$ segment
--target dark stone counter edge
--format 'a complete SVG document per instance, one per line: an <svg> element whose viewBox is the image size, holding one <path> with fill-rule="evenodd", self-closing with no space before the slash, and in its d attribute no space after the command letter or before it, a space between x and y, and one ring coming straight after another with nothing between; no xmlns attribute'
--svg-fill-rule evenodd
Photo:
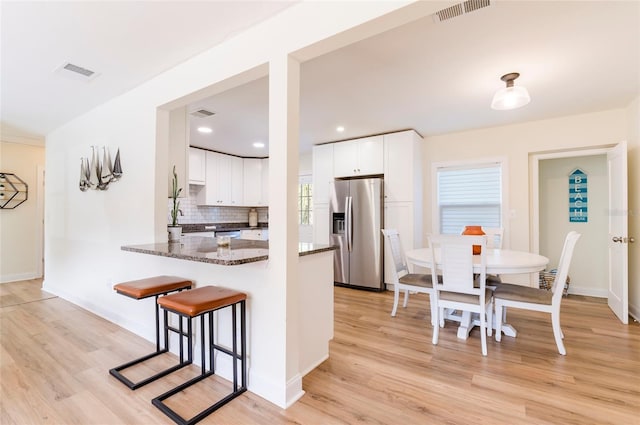
<svg viewBox="0 0 640 425"><path fill-rule="evenodd" d="M214 264L231 266L245 264L255 262L268 260L268 255L258 256L241 259L228 259L210 258L185 254L179 253L173 253L127 246L122 246L120 250L145 254L160 256L171 258ZM322 246L324 247L299 252L299 256L304 256L311 255L323 252L336 250L338 246Z"/></svg>

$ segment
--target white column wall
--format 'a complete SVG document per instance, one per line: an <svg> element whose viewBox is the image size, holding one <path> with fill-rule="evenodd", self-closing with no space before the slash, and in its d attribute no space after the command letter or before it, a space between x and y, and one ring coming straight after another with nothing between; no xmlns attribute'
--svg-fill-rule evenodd
<svg viewBox="0 0 640 425"><path fill-rule="evenodd" d="M298 331L299 304L297 263L298 253L297 193L298 178L299 92L300 66L298 62L284 54L270 61L269 92L269 138L270 142L269 163L270 168L269 183L270 232L269 251L269 278L281 295L278 313L282 313L280 330L284 331L281 349L285 349L281 364L275 364L274 368L282 368L286 393L282 394L283 399L288 405L302 396L302 382L299 368Z"/></svg>
<svg viewBox="0 0 640 425"><path fill-rule="evenodd" d="M257 353L251 363L264 381L257 393L284 408L299 395L297 388L295 312L295 275L292 248L294 231L286 219L291 210L288 197L296 191L292 185L297 173L293 158L297 158L297 150L290 152L292 137L288 121L292 105L284 79L293 75L291 62L284 66L284 58L294 52L298 58L308 58L412 20L437 10L439 3L402 1L386 2L326 2L304 1L228 40L71 121L47 136L47 164L45 252L46 264L44 288L150 338L153 320L150 303L135 304L113 293L113 283L169 272L168 263L159 261L140 261L139 256L122 253L119 246L159 241L165 238L168 153L168 110L182 106L196 95L212 94L232 87L238 74L255 78L266 73L265 65L273 59L276 96L282 104L270 119L271 174L270 179L271 204L270 225L274 253L269 265L268 282L250 282L261 288L262 302L274 310L261 325L270 333L259 338L273 338L278 348ZM120 147L124 176L107 191L80 192L78 188L79 158L90 154L90 145L105 145L113 149ZM212 273L205 283L225 284ZM190 277L188 266L175 269ZM277 196L284 184L288 188L287 195ZM287 392L287 384L292 378L294 391ZM197 265L198 275L203 277L202 265ZM257 384L255 379L248 387L253 391Z"/></svg>

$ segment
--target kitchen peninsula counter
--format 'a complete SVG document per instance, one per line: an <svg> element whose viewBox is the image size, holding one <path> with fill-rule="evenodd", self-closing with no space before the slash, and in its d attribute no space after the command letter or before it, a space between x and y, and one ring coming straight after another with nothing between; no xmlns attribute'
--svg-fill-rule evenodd
<svg viewBox="0 0 640 425"><path fill-rule="evenodd" d="M248 369L248 390L280 406L290 405L303 394L302 377L315 368L329 357L329 342L333 337L334 310L333 245L300 244L296 264L288 264L293 279L285 285L280 278L274 278L274 269L281 267L269 254L269 241L232 239L229 247L218 246L214 237L184 235L178 243L157 243L121 246L122 260L130 272L126 280L147 276L138 270L152 270L155 275L181 276L192 281L196 288L211 285L224 287L245 293L248 299L246 316ZM232 314L230 308L217 311L218 322L216 336L219 344L229 347L231 343ZM216 375L231 381L233 374L233 365L229 356L220 356L216 361ZM129 308L137 314L140 309L138 304L130 305L131 301L115 295L123 309ZM153 315L147 313L146 318L151 329ZM199 353L196 349L194 363L199 364ZM177 343L171 349L176 353Z"/></svg>
<svg viewBox="0 0 640 425"><path fill-rule="evenodd" d="M164 243L156 243L140 245L121 246L122 250L127 251L186 260L229 266L238 265L268 260L269 246L268 241L232 239L229 247L218 246L214 238L195 236L183 236L180 242ZM309 243L299 243L299 255L304 256L334 250L335 246Z"/></svg>

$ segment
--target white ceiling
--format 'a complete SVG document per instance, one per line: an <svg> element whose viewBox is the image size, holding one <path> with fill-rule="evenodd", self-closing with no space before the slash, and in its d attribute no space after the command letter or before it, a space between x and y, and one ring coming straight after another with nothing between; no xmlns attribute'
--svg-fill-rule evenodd
<svg viewBox="0 0 640 425"><path fill-rule="evenodd" d="M640 1L531 2L494 0L490 7L440 23L425 18L301 64L301 152L308 151L313 144L411 128L425 136L625 107L640 93ZM84 8L81 16L69 11L75 3L54 3L46 13L33 5L28 16L36 15L34 25L29 25L28 43L6 41L11 48L5 58L5 22L9 22L3 2L2 25L2 120L31 132L44 134L73 117L189 57L229 35L280 10L286 4L233 2L194 3L157 3L126 3L107 14L105 5ZM255 141L268 142L268 84L265 78L190 105L190 111L203 107L217 113L211 118L193 118L193 126L208 125L215 131L208 136L192 131L191 144L243 156L268 156L268 148L259 152L250 145ZM522 74L515 84L527 87L533 99L529 105L513 111L494 111L489 107L493 93L505 84L498 78L509 71ZM105 80L99 94L62 81L50 71L66 59L103 73L84 88ZM45 67L40 59L38 73L22 69L38 46L38 55L52 56ZM230 27L225 33L209 33L202 8L209 8L209 15L218 18L218 29ZM124 75L135 74L138 78L121 85L106 82L115 71L120 83ZM89 15L99 22L77 29L79 17ZM134 45L149 50L149 58L131 55ZM68 26L83 35L70 44ZM10 23L9 34L18 35L20 25ZM162 24L151 25L153 15L165 18ZM21 63L7 64L7 58L23 58ZM343 134L335 132L337 124L347 127ZM165 28L184 25L169 35ZM34 42L47 40L46 49ZM113 28L118 28L117 38L113 40ZM180 48L190 40L189 49ZM85 52L90 44L92 55ZM5 97L5 87L12 89ZM145 31L140 35L141 21Z"/></svg>
<svg viewBox="0 0 640 425"><path fill-rule="evenodd" d="M255 24L272 16L295 2L290 0L280 1L242 0L186 1L1 1L1 120L4 127L26 135L44 135L89 110L196 55ZM101 74L89 82L62 76L54 71L67 61Z"/></svg>

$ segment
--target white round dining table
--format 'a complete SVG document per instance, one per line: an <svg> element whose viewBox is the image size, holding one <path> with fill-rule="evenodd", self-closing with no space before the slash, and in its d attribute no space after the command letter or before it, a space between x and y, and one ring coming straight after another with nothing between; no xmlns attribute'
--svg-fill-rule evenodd
<svg viewBox="0 0 640 425"><path fill-rule="evenodd" d="M535 273L544 270L549 261L547 257L528 252L504 249L497 249L485 248L486 268L486 273L498 275ZM446 317L460 322L457 335L461 339L467 339L470 331L475 326L479 325L478 320L472 320L470 312L463 312L462 316L448 315ZM431 257L430 248L421 248L407 251L406 255L408 262L422 267L431 268ZM505 335L515 337L517 333L516 329L511 325L503 322L501 330ZM480 255L474 255L474 271L480 272ZM436 264L440 263L440 254L438 248L434 253ZM495 330L495 321L493 325Z"/></svg>
<svg viewBox="0 0 640 425"><path fill-rule="evenodd" d="M544 270L549 261L547 257L528 252L505 249L495 249L487 248L485 256L486 260L487 274L513 274L532 273ZM421 248L407 251L406 256L408 261L416 265L429 268L431 267L430 252L430 248ZM474 268L477 267L479 272L480 262L480 254L474 257ZM439 250L436 248L435 257L436 263L439 263Z"/></svg>

